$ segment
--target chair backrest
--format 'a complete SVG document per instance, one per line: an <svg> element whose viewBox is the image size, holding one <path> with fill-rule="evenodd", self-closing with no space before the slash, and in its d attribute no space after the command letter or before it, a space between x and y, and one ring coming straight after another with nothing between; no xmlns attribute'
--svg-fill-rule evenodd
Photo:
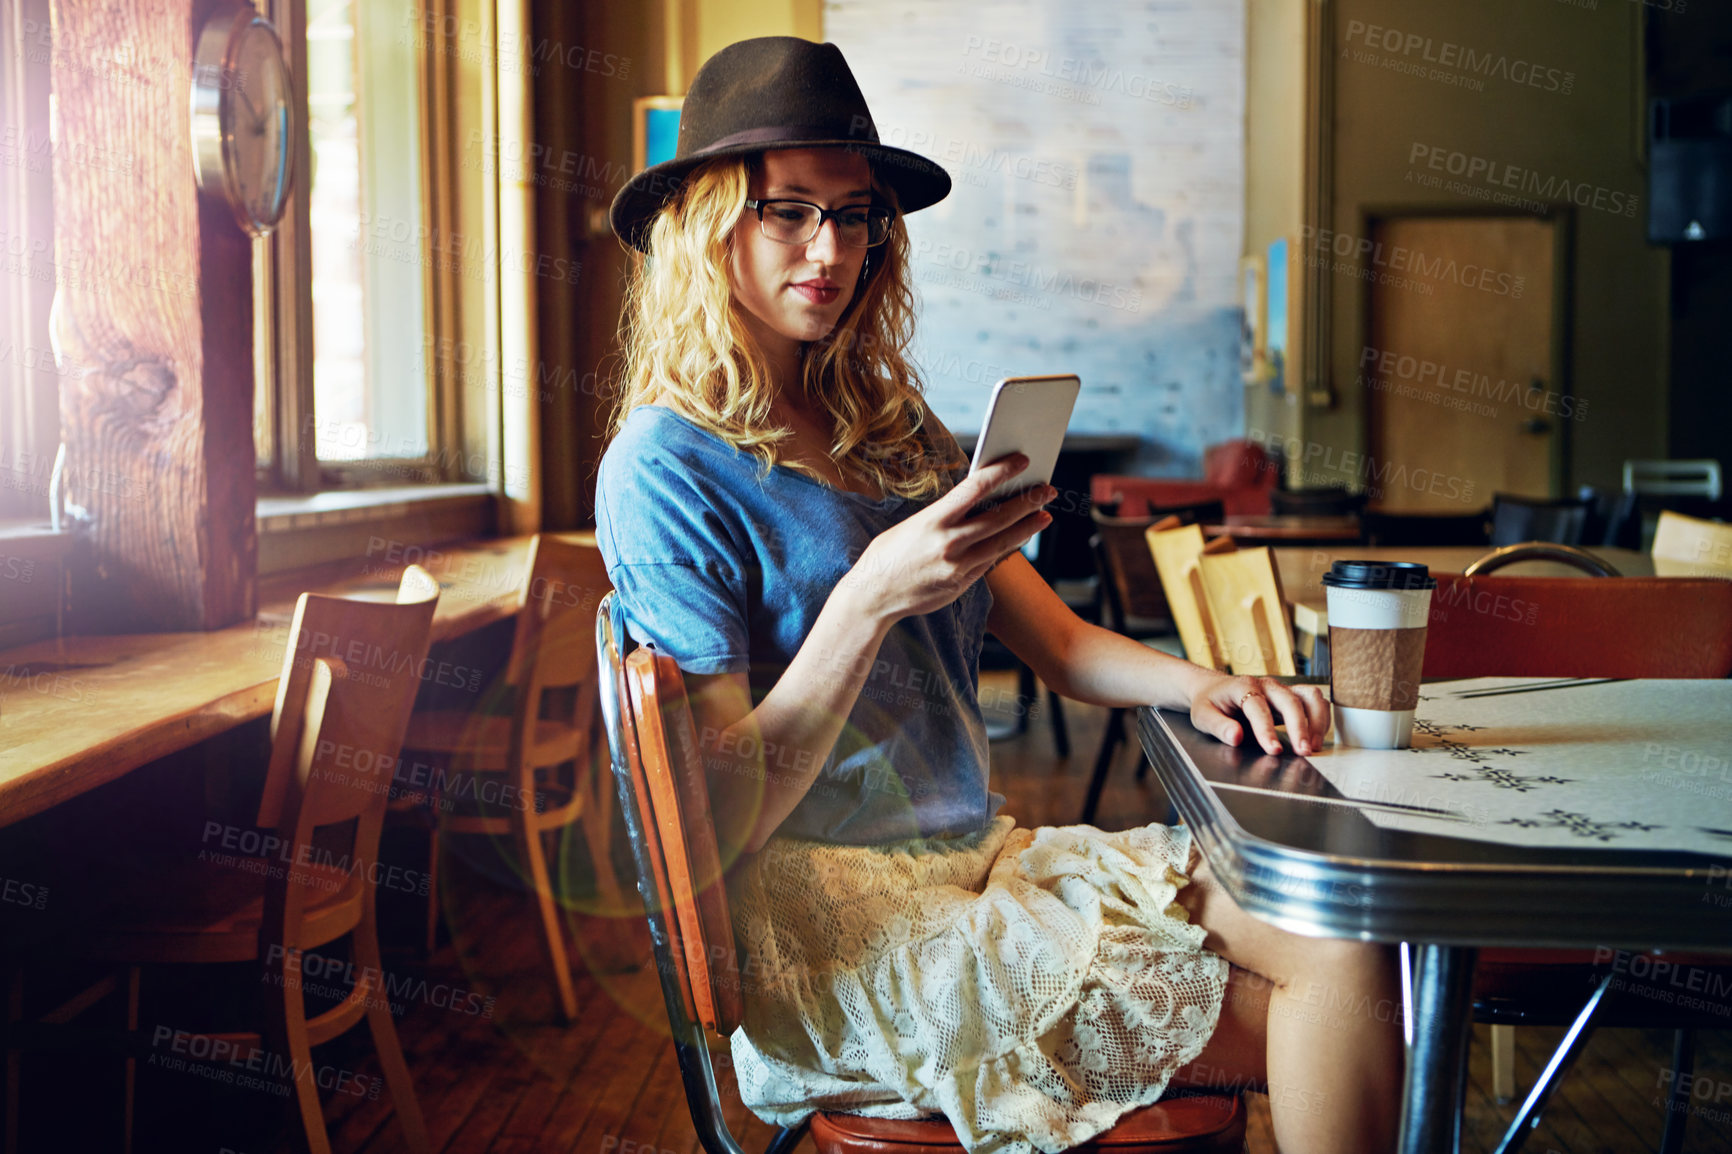
<svg viewBox="0 0 1732 1154"><path fill-rule="evenodd" d="M370 924L378 877L375 869L380 833L394 771L426 663L439 588L427 571L412 566L403 574L396 603L357 601L303 594L298 605L285 666L274 725L272 767L285 766L276 825L280 832L282 867L267 874L263 936L267 942L297 949L302 912L309 900L329 895L333 889L361 902L361 919ZM352 822L345 851L317 834L324 828ZM315 635L307 645L299 643L309 632Z"/></svg>
<svg viewBox="0 0 1732 1154"><path fill-rule="evenodd" d="M1719 678L1732 673L1732 582L1714 579L1481 577L1434 573L1439 585L1433 593L1423 669L1424 677L1527 676L1657 678Z"/></svg>
<svg viewBox="0 0 1732 1154"><path fill-rule="evenodd" d="M630 834L647 855L657 908L666 914L672 966L680 1002L695 1023L727 1037L744 1017L739 971L718 843L711 815L702 756L681 673L672 658L640 647L620 661L621 683L614 688L623 763L615 761L616 775L623 769L628 778L619 782L623 800L637 812L639 829Z"/></svg>
<svg viewBox="0 0 1732 1154"><path fill-rule="evenodd" d="M505 676L514 689L511 740L507 769L519 776L518 788L531 789L535 769L575 761L587 766L594 739L596 652L592 639L596 607L612 587L597 545L539 533L531 541L522 599ZM549 716L548 692L554 690L573 690L553 700L559 713ZM544 737L541 723L544 719L562 723Z"/></svg>
<svg viewBox="0 0 1732 1154"><path fill-rule="evenodd" d="M1732 576L1732 524L1691 517L1668 510L1660 513L1651 553L1656 563L1656 573L1674 575ZM1661 561L1671 563L1662 568Z"/></svg>
<svg viewBox="0 0 1732 1154"><path fill-rule="evenodd" d="M1294 676L1297 672L1294 657L1291 622L1271 550L1265 546L1216 554L1202 554L1198 559L1202 580L1230 670L1236 675Z"/></svg>
<svg viewBox="0 0 1732 1154"><path fill-rule="evenodd" d="M1175 515L1182 521L1200 522L1212 513L1218 519L1222 515L1220 502L1207 502L1200 505L1165 511L1160 516L1122 517L1106 515L1096 506L1089 510L1095 527L1097 569L1108 608L1108 623L1115 631L1126 632L1128 618L1169 618L1170 610L1145 539L1146 530L1156 522Z"/></svg>
<svg viewBox="0 0 1732 1154"><path fill-rule="evenodd" d="M1210 606L1198 561L1206 550L1231 550L1235 546L1229 537L1206 543L1200 526L1171 524L1163 521L1149 527L1145 533L1145 545L1154 562L1173 619L1189 660L1206 668L1226 670L1227 662L1221 638Z"/></svg>
<svg viewBox="0 0 1732 1154"><path fill-rule="evenodd" d="M627 657L625 669L632 718L635 724L639 771L645 782L684 950L683 957L699 1023L725 1037L739 1025L744 1015L735 942L698 737L680 671L672 658L640 647Z"/></svg>
<svg viewBox="0 0 1732 1154"><path fill-rule="evenodd" d="M1488 513L1483 510L1466 514L1395 513L1368 511L1362 514L1361 523L1369 546L1454 546L1483 545L1488 543Z"/></svg>
<svg viewBox="0 0 1732 1154"><path fill-rule="evenodd" d="M356 600L303 592L298 600L288 633L271 725L272 746L257 821L261 827L277 828L293 781L300 736L297 731L316 658L329 658L341 682L336 697L344 706L345 725L361 724L361 717L347 719L351 710L371 711L378 729L344 734L375 742L394 733L399 746L425 669L432 620L439 594L438 582L423 568L409 565L402 574L395 603Z"/></svg>
<svg viewBox="0 0 1732 1154"><path fill-rule="evenodd" d="M662 785L652 789L652 764L671 771L675 754L686 767L685 785L701 790L704 784L701 768L687 763L685 751L697 748L682 690L669 696L671 681L655 664L655 654L643 659L632 649L618 595L609 592L597 610L596 631L601 706L622 813L633 855L682 1081L694 1126L708 1154L744 1154L725 1122L704 1032L706 1027L729 1033L742 1015L737 984L723 981L718 995L715 977L739 975L731 929L717 935L722 952L714 963L706 951L705 933L728 925L725 890L719 878L719 863L705 865L703 844L693 849L681 831L686 814L708 809L701 796L684 805L667 772L661 773ZM693 879L718 878L708 888L709 916L700 914L691 900ZM669 798L666 814L659 811L655 793ZM708 990L707 1012L697 990ZM654 703L641 715L639 701ZM713 829L707 846L715 853Z"/></svg>
<svg viewBox="0 0 1732 1154"><path fill-rule="evenodd" d="M1491 544L1499 547L1533 540L1578 546L1593 510L1593 498L1543 499L1499 493L1494 495L1492 513Z"/></svg>
<svg viewBox="0 0 1732 1154"><path fill-rule="evenodd" d="M511 651L505 676L512 685L522 684L531 674L543 689L573 686L591 679L597 665L591 634L596 608L611 587L599 548L593 542L568 540L549 534L537 534L531 541ZM563 641L557 645L544 645L541 638L551 629ZM562 639L576 638L576 644Z"/></svg>
<svg viewBox="0 0 1732 1154"><path fill-rule="evenodd" d="M1694 459L1690 460L1626 460L1623 464L1623 488L1625 492L1639 495L1699 497L1711 501L1719 501L1723 491L1721 464L1718 460Z"/></svg>

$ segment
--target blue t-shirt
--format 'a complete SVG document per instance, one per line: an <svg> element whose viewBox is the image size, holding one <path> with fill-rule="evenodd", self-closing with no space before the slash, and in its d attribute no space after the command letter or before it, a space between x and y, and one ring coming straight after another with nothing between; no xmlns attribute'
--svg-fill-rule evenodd
<svg viewBox="0 0 1732 1154"><path fill-rule="evenodd" d="M774 686L805 640L834 587L875 537L930 503L895 497L879 500L836 489L784 466L770 467L668 409L646 405L634 409L601 461L597 494L597 540L634 638L670 655L689 674L747 673L756 702ZM902 619L889 631L839 739L810 790L776 833L842 844L875 844L909 838L973 833L983 827L1005 801L988 787L988 746L978 698L978 664L992 595L982 579L951 604L932 613ZM768 772L796 771L800 759L773 749L765 751Z"/></svg>

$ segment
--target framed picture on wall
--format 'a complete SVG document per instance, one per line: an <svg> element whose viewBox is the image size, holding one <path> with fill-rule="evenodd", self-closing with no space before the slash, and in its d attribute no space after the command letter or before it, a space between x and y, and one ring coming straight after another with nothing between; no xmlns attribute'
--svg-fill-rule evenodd
<svg viewBox="0 0 1732 1154"><path fill-rule="evenodd" d="M1294 347L1292 339L1293 325L1296 320L1291 297L1293 247L1288 238L1283 237L1271 242L1268 248L1265 276L1265 306L1267 381L1271 393L1280 394L1287 390L1288 367Z"/></svg>
<svg viewBox="0 0 1732 1154"><path fill-rule="evenodd" d="M1267 371L1266 324L1266 266L1262 253L1256 253L1241 258L1240 267L1242 310L1242 323L1240 345L1240 364L1242 380L1249 385L1263 383Z"/></svg>
<svg viewBox="0 0 1732 1154"><path fill-rule="evenodd" d="M641 171L646 167L674 158L677 144L678 129L683 98L675 96L651 96L638 98L633 102L633 145L634 171Z"/></svg>

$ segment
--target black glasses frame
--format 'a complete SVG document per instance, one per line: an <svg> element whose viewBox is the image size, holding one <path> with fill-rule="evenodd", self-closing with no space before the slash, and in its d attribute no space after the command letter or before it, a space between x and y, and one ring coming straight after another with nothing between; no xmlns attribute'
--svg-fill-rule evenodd
<svg viewBox="0 0 1732 1154"><path fill-rule="evenodd" d="M826 209L814 203L790 198L747 199L743 205L756 213L760 223L760 230L766 238L778 243L793 245L809 244L818 234L827 220L837 220L837 240L848 247L865 248L878 247L887 241L896 216L892 210L881 204L843 206L837 209ZM765 207L776 204L793 204L816 210L819 214L817 222L809 235L798 241L787 241L770 235L764 228L763 214ZM863 245L848 244L842 234L842 217L845 213L861 211L862 207L870 215L880 213L886 222L884 236L876 242L870 241Z"/></svg>

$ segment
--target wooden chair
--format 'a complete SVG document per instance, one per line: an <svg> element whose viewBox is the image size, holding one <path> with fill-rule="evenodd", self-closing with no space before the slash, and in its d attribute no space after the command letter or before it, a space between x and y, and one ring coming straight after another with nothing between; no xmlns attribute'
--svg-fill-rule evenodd
<svg viewBox="0 0 1732 1154"><path fill-rule="evenodd" d="M1102 625L1141 642L1172 635L1177 614L1163 595L1162 582L1146 542L1146 533L1155 524L1201 523L1223 517L1221 502L1214 501L1163 510L1154 517L1120 517L1107 515L1097 506L1090 508L1096 532L1091 542L1097 569L1101 611L1097 616ZM1127 741L1129 709L1113 708L1109 713L1083 807L1082 823L1093 823L1109 768L1119 746ZM1138 780L1147 772L1147 762L1139 762Z"/></svg>
<svg viewBox="0 0 1732 1154"><path fill-rule="evenodd" d="M1145 516L1115 516L1104 513L1099 505L1090 509L1094 528L1093 547L1103 610L1098 616L1102 623L1117 632L1138 638L1171 633L1172 615L1159 577L1146 544L1145 534L1152 525L1172 519L1176 523L1203 525L1220 522L1224 517L1222 504L1218 501L1154 510Z"/></svg>
<svg viewBox="0 0 1732 1154"><path fill-rule="evenodd" d="M467 710L428 710L411 716L404 749L435 754L455 775L496 774L503 812L444 812L450 803L436 784L427 794L433 818L429 850L428 949L436 932L439 841L443 833L476 834L511 839L527 884L535 898L542 941L565 1021L577 1017L576 995L561 928L560 903L551 876L542 836L581 821L601 901L611 910L624 910L625 899L611 865L611 798L607 773L599 771L600 743L596 728L595 656L591 634L594 609L610 587L598 548L539 534L531 542L523 594L505 677L512 694L510 714L485 714ZM564 765L571 768L563 778L555 772Z"/></svg>
<svg viewBox="0 0 1732 1154"><path fill-rule="evenodd" d="M1661 512L1650 553L1655 562L1655 573L1665 576L1699 575L1732 578L1732 524L1701 519L1666 510Z"/></svg>
<svg viewBox="0 0 1732 1154"><path fill-rule="evenodd" d="M744 1019L739 963L697 737L678 668L670 658L641 649L631 653L620 603L611 595L603 602L596 624L604 716L621 803L631 841L686 1099L698 1136L708 1154L743 1154L725 1122L706 1042L709 1031L726 1038ZM1116 1127L1082 1149L1138 1154L1185 1151L1239 1151L1243 1139L1245 1110L1238 1095L1204 1095L1167 1100L1127 1115ZM952 1154L963 1149L945 1121L891 1121L820 1112L809 1123L819 1154ZM766 1154L788 1154L808 1127L780 1128Z"/></svg>
<svg viewBox="0 0 1732 1154"><path fill-rule="evenodd" d="M89 920L93 935L74 947L81 954L125 969L38 1021L60 1025L119 986L126 997L125 1148L130 1151L137 1055L156 1052L139 1027L140 966L258 962L266 1020L259 1031L185 1033L255 1072L290 1084L312 1154L330 1154L311 1051L366 1019L407 1147L418 1152L431 1150L426 1128L394 1027L377 935L374 895L383 878L377 854L388 791L427 653L439 586L423 568L405 569L395 604L302 594L293 617L273 716L271 754L259 820L276 846L262 858L203 853L106 880L105 911ZM302 955L348 936L357 979L351 993L329 1010L308 1016L301 985Z"/></svg>
<svg viewBox="0 0 1732 1154"><path fill-rule="evenodd" d="M1207 668L1224 669L1226 664L1217 627L1203 586L1198 560L1204 553L1225 553L1236 548L1231 538L1221 537L1205 544L1200 524L1181 525L1178 515L1169 515L1143 528L1143 546L1153 559L1157 580L1165 592L1166 604L1188 659ZM1111 709L1079 821L1091 825L1094 821L1117 746L1128 740L1129 709ZM1137 780L1147 775L1147 759L1138 761Z"/></svg>
<svg viewBox="0 0 1732 1154"><path fill-rule="evenodd" d="M1296 676L1291 622L1271 550L1267 546L1199 556L1198 563L1203 584L1230 670L1235 675Z"/></svg>
<svg viewBox="0 0 1732 1154"><path fill-rule="evenodd" d="M1145 544L1151 555L1188 660L1205 668L1225 670L1228 664L1219 630L1208 601L1199 560L1206 553L1231 552L1237 545L1227 536L1205 542L1201 526L1162 521L1150 526L1145 532Z"/></svg>

